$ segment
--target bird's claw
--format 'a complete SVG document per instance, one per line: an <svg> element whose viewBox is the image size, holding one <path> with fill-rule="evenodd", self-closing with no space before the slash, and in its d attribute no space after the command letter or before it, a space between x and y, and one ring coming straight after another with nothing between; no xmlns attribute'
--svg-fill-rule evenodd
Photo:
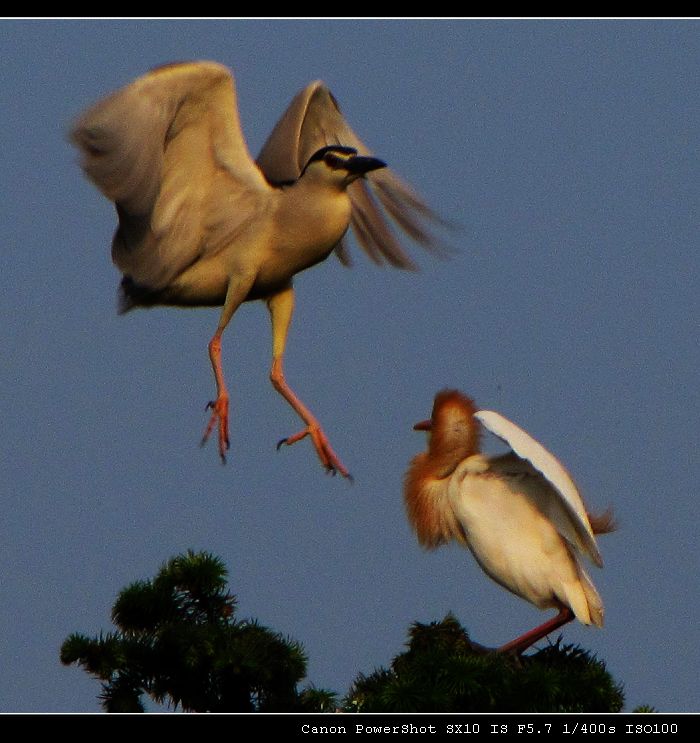
<svg viewBox="0 0 700 743"><path fill-rule="evenodd" d="M333 450L327 437L321 428L317 426L310 425L301 431L289 437L283 438L277 443L276 448L278 452L283 445L289 446L301 440L307 436L311 436L315 448L323 466L326 472L334 476L339 473L348 480L353 481L352 477Z"/></svg>
<svg viewBox="0 0 700 743"><path fill-rule="evenodd" d="M205 407L205 411L211 409L212 413L199 446L204 446L208 440L215 426L218 426L218 433L219 453L223 464L226 464L226 452L230 447L228 428L228 395L221 395L214 401L209 401Z"/></svg>

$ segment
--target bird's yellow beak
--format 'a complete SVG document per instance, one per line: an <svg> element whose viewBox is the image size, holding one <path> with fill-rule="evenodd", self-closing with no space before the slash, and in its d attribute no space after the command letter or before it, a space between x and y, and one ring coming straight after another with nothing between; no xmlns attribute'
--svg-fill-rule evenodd
<svg viewBox="0 0 700 743"><path fill-rule="evenodd" d="M428 419L417 423L413 426L413 430L420 431L430 431L432 428L432 420Z"/></svg>

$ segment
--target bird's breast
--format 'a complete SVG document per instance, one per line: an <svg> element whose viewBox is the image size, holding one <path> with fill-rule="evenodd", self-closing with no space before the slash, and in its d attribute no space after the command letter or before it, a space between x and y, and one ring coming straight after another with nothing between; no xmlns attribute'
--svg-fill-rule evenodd
<svg viewBox="0 0 700 743"><path fill-rule="evenodd" d="M284 269L292 275L325 260L348 229L351 215L351 202L346 192L325 188L308 188L302 189L292 188L282 194L284 198L280 198L274 219L274 227L270 254L264 268L273 273Z"/></svg>
<svg viewBox="0 0 700 743"><path fill-rule="evenodd" d="M237 276L254 275L254 282L246 300L260 299L273 294L289 284L294 275L326 259L348 228L351 209L349 198L345 192L311 191L293 193L288 199L283 191L257 219L251 220L227 240L207 233L199 250L199 257L177 275L159 295L159 303L190 306L214 306L223 304L230 281Z"/></svg>

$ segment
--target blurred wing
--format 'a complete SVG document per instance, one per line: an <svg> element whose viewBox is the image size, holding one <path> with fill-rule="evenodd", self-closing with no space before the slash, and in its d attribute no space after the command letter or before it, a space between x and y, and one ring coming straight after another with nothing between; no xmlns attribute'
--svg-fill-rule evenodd
<svg viewBox="0 0 700 743"><path fill-rule="evenodd" d="M240 127L234 83L230 70L212 62L189 62L158 67L92 107L79 118L70 135L81 151L83 170L108 199L116 203L121 225L113 246L113 259L124 272L148 285L164 284L203 252L214 248L237 231L255 209L259 196L269 187L249 154Z"/></svg>
<svg viewBox="0 0 700 743"><path fill-rule="evenodd" d="M406 234L427 249L435 250L439 249L426 227L426 222L440 222L439 218L410 187L388 168L372 171L366 178L356 180L347 190L353 204L351 223L359 243L373 261L379 264L386 262L399 268L415 269L415 265L405 252L391 229L387 216ZM311 156L322 147L335 144L354 147L362 155L372 154L346 122L332 93L320 80L310 84L296 96L273 130L257 158L258 165L271 183L282 183L296 180ZM346 244L342 240L336 250L338 257L347 266L351 263Z"/></svg>
<svg viewBox="0 0 700 743"><path fill-rule="evenodd" d="M571 540L571 525L577 538L573 542L578 543L596 565L602 567L602 559L583 502L576 486L568 472L555 456L519 426L494 411L481 410L473 415L486 429L507 443L518 456L528 461L553 487L553 491L558 496L570 523L561 523L561 518L556 525L562 536ZM556 517L557 508L550 510L550 515Z"/></svg>

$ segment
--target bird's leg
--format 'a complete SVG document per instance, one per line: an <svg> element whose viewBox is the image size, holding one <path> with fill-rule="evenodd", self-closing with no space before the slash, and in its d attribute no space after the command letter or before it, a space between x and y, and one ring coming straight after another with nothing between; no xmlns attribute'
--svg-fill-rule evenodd
<svg viewBox="0 0 700 743"><path fill-rule="evenodd" d="M208 345L209 354L213 368L217 389L217 399L207 403L206 408L212 410L211 416L202 438L201 445L205 444L214 428L218 424L219 452L222 460L225 464L225 454L230 445L228 429L228 418L229 394L224 380L221 359L221 333L218 329Z"/></svg>
<svg viewBox="0 0 700 743"><path fill-rule="evenodd" d="M272 325L273 354L270 379L275 389L284 397L305 423L306 427L301 431L280 441L278 447L292 444L306 437L310 436L323 466L328 472L339 473L346 478L350 478L350 474L333 450L328 439L319 422L311 412L294 393L286 382L283 369L283 359L287 335L294 307L293 287L289 286L268 299L267 304L270 312Z"/></svg>
<svg viewBox="0 0 700 743"><path fill-rule="evenodd" d="M520 654L536 642L560 627L574 619L574 613L567 607L562 607L558 615L508 643L498 648L496 652L502 653L513 652Z"/></svg>
<svg viewBox="0 0 700 743"><path fill-rule="evenodd" d="M226 452L230 445L228 423L229 395L224 379L221 357L221 337L233 314L243 301L250 290L255 277L239 277L231 280L228 287L223 309L217 329L208 346L210 358L214 374L217 390L216 400L209 402L205 408L213 410L201 441L202 446L206 443L214 428L218 423L218 431L219 451L222 462L226 462Z"/></svg>

